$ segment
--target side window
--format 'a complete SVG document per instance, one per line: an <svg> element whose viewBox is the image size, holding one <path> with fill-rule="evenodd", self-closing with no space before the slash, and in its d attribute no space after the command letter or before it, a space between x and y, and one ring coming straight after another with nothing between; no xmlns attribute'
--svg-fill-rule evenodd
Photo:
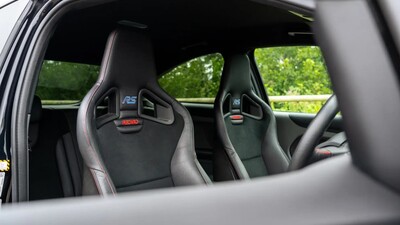
<svg viewBox="0 0 400 225"><path fill-rule="evenodd" d="M99 73L99 66L57 61L45 60L43 63L39 78L39 82L35 93L42 99L43 104L47 105L62 104L72 104L80 102L96 81Z"/></svg>
<svg viewBox="0 0 400 225"><path fill-rule="evenodd" d="M254 53L256 62L263 79L264 85L271 101L271 106L273 110L280 111L315 113L319 111L322 106L332 93L331 84L321 52L318 46L291 46L289 47L276 47L256 49Z"/></svg>
<svg viewBox="0 0 400 225"><path fill-rule="evenodd" d="M168 93L182 102L207 103L213 103L218 90L222 71L224 62L222 55L218 53L203 56L193 59L178 66L166 73L158 80L161 87Z"/></svg>

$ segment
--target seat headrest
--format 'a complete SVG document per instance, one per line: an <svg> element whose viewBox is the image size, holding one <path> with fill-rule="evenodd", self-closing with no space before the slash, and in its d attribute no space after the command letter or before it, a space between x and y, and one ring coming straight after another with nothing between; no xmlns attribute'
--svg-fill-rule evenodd
<svg viewBox="0 0 400 225"><path fill-rule="evenodd" d="M225 58L224 68L221 81L219 92L217 96L220 100L216 101L216 103L223 107L222 112L225 116L226 113L230 113L235 116L231 118L232 124L239 125L243 124L243 114L254 119L259 120L263 119L263 102L253 93L251 79L250 60L246 54L236 53L238 54L233 54Z"/></svg>
<svg viewBox="0 0 400 225"><path fill-rule="evenodd" d="M245 54L234 54L225 58L224 68L221 80L221 86L226 92L230 92L233 95L246 93L251 91L250 63L248 56Z"/></svg>
<svg viewBox="0 0 400 225"><path fill-rule="evenodd" d="M119 28L111 33L108 40L101 67L100 76L99 81L103 91L112 88L117 88L120 100L120 110L137 110L137 104L124 104L126 102L131 103L135 102L140 90L151 85L157 84L157 76L151 41L149 37L144 33L140 31L135 31Z"/></svg>
<svg viewBox="0 0 400 225"><path fill-rule="evenodd" d="M33 101L32 107L31 110L30 123L35 123L40 121L42 113L42 106L41 99L37 96L35 94Z"/></svg>

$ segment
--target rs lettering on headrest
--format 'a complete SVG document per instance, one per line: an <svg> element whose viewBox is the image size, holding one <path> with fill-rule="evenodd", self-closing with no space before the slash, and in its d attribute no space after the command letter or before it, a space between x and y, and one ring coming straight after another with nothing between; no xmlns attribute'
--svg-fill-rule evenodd
<svg viewBox="0 0 400 225"><path fill-rule="evenodd" d="M241 99L239 98L235 98L237 99L233 99L233 105L236 106L240 106L241 102Z"/></svg>
<svg viewBox="0 0 400 225"><path fill-rule="evenodd" d="M125 96L122 102L122 104L135 105L137 102L137 96Z"/></svg>

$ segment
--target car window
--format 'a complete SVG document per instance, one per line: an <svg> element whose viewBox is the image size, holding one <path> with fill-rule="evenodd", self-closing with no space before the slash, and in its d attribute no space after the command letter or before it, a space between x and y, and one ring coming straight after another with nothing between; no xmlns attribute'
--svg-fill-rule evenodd
<svg viewBox="0 0 400 225"><path fill-rule="evenodd" d="M256 49L254 53L256 62L263 79L264 85L270 100L272 109L278 111L314 113L318 112L319 110L332 93L331 84L326 68L324 60L319 47L315 46L290 46L288 47L273 47Z"/></svg>
<svg viewBox="0 0 400 225"><path fill-rule="evenodd" d="M182 102L209 103L213 103L218 90L224 62L222 55L218 53L214 53L196 58L186 62L174 68L165 74L158 80L161 87L168 93Z"/></svg>
<svg viewBox="0 0 400 225"><path fill-rule="evenodd" d="M99 66L67 62L54 61L50 60L44 60L39 77L39 82L35 93L42 99L43 104L49 105L60 104L71 104L80 102L96 81L99 73Z"/></svg>

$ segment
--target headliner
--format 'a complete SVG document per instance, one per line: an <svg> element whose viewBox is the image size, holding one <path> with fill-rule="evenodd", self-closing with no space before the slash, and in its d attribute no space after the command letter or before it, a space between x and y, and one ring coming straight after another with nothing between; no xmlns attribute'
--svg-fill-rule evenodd
<svg viewBox="0 0 400 225"><path fill-rule="evenodd" d="M253 47L260 46L290 45L297 44L313 44L313 35L300 35L290 36L287 32L309 32L310 28L305 20L287 11L250 1L242 0L177 0L173 1L157 0L138 1L122 0L68 13L60 22L50 42L46 55L46 59L94 64L100 64L108 34L118 26L119 21L125 20L147 25L146 30L153 41L158 72L162 72L182 62L197 56L214 52L223 52L236 50L245 51Z"/></svg>

